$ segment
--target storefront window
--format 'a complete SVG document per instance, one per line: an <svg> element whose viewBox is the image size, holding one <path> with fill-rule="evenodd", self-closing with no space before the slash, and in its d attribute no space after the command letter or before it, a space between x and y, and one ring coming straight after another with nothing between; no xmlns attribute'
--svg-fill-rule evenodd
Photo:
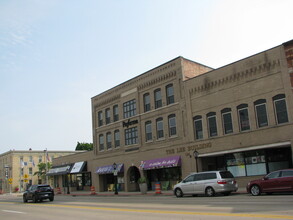
<svg viewBox="0 0 293 220"><path fill-rule="evenodd" d="M236 177L240 176L244 176L246 175L245 168L245 162L243 153L235 153L233 154L229 154L226 156L227 166L227 170L228 170Z"/></svg>
<svg viewBox="0 0 293 220"><path fill-rule="evenodd" d="M274 149L269 149L267 152L267 157L269 172L270 172L281 169L289 168L289 163L290 165L292 158L291 160L290 154L291 156L291 152L290 148L278 148Z"/></svg>
<svg viewBox="0 0 293 220"><path fill-rule="evenodd" d="M246 164L247 176L257 175L261 175L266 174L266 167L265 152L264 150L261 150L257 151L253 151L245 152L245 160Z"/></svg>

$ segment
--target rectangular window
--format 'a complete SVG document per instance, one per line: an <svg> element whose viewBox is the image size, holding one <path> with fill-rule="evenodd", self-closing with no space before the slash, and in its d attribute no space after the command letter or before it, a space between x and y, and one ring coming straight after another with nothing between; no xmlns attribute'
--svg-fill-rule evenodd
<svg viewBox="0 0 293 220"><path fill-rule="evenodd" d="M155 100L155 107L156 109L162 107L162 100L161 91L162 90L159 89L155 90L154 94Z"/></svg>
<svg viewBox="0 0 293 220"><path fill-rule="evenodd" d="M159 120L158 118L156 122L157 128L157 139L159 139L164 138L164 131L163 124L163 120L161 117Z"/></svg>
<svg viewBox="0 0 293 220"><path fill-rule="evenodd" d="M103 151L104 149L104 137L105 136L101 135L99 137L99 151Z"/></svg>
<svg viewBox="0 0 293 220"><path fill-rule="evenodd" d="M198 120L194 120L195 135L195 139L200 140L198 139L203 139L203 132L202 119L196 119Z"/></svg>
<svg viewBox="0 0 293 220"><path fill-rule="evenodd" d="M148 122L146 122L145 126L145 130L146 142L153 140L152 139L152 125L150 121Z"/></svg>
<svg viewBox="0 0 293 220"><path fill-rule="evenodd" d="M33 173L33 169L31 168L29 168L29 175L32 175Z"/></svg>
<svg viewBox="0 0 293 220"><path fill-rule="evenodd" d="M171 104L175 102L174 95L174 89L172 84L171 84L167 86L166 87L166 94L167 98L166 96L167 101L167 105Z"/></svg>
<svg viewBox="0 0 293 220"><path fill-rule="evenodd" d="M287 110L286 103L285 99L278 99L280 100L275 100L274 102L276 115L277 123L278 124L284 123L288 122L288 115Z"/></svg>
<svg viewBox="0 0 293 220"><path fill-rule="evenodd" d="M107 143L107 150L111 149L112 147L112 136L110 132L109 131L106 135Z"/></svg>
<svg viewBox="0 0 293 220"><path fill-rule="evenodd" d="M137 127L133 127L135 128L130 128L125 130L125 145L130 145L137 144L138 142L138 132Z"/></svg>
<svg viewBox="0 0 293 220"><path fill-rule="evenodd" d="M43 162L42 161L42 156L39 156L39 163Z"/></svg>
<svg viewBox="0 0 293 220"><path fill-rule="evenodd" d="M144 112L150 111L151 107L150 109L150 96L148 92L147 94L145 94L143 98L144 102Z"/></svg>
<svg viewBox="0 0 293 220"><path fill-rule="evenodd" d="M109 124L111 122L110 109L108 109L110 108L106 109L105 113L106 117L106 124Z"/></svg>
<svg viewBox="0 0 293 220"><path fill-rule="evenodd" d="M134 99L130 101L124 103L123 106L124 118L128 118L136 115L136 100Z"/></svg>
<svg viewBox="0 0 293 220"><path fill-rule="evenodd" d="M113 118L114 122L119 120L119 114L118 109L118 105L115 105L113 108Z"/></svg>
<svg viewBox="0 0 293 220"><path fill-rule="evenodd" d="M263 127L268 126L268 121L267 114L266 105L264 102L263 104L255 105L256 116L257 120L257 125L259 128Z"/></svg>
<svg viewBox="0 0 293 220"><path fill-rule="evenodd" d="M115 144L115 148L119 147L120 145L120 134L119 130L117 130L114 132Z"/></svg>
<svg viewBox="0 0 293 220"><path fill-rule="evenodd" d="M169 121L169 136L175 136L177 134L176 125L176 119L175 115L172 115L168 117Z"/></svg>
<svg viewBox="0 0 293 220"><path fill-rule="evenodd" d="M99 111L98 114L98 125L99 127L103 125L103 115L102 111Z"/></svg>
<svg viewBox="0 0 293 220"><path fill-rule="evenodd" d="M210 137L214 137L217 136L217 128L216 117L215 115L213 116L208 117L208 123L209 135Z"/></svg>
<svg viewBox="0 0 293 220"><path fill-rule="evenodd" d="M29 162L32 163L33 161L33 157L31 156L29 156Z"/></svg>
<svg viewBox="0 0 293 220"><path fill-rule="evenodd" d="M224 134L228 134L233 133L232 115L231 112L226 112L228 113L223 113L222 116L223 124Z"/></svg>
<svg viewBox="0 0 293 220"><path fill-rule="evenodd" d="M250 130L250 125L249 120L248 109L246 108L242 108L244 109L239 109L238 111L239 117L240 131L243 131Z"/></svg>

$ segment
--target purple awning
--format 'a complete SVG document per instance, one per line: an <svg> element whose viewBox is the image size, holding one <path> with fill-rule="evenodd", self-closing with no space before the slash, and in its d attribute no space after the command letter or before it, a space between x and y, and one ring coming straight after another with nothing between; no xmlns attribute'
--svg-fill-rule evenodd
<svg viewBox="0 0 293 220"><path fill-rule="evenodd" d="M169 167L173 167L180 166L181 164L181 157L179 156L170 156L170 157L154 159L145 161L142 161L141 168L145 170L151 169L155 169Z"/></svg>
<svg viewBox="0 0 293 220"><path fill-rule="evenodd" d="M113 165L108 165L106 166L102 166L97 168L96 173L99 174L107 174L114 173ZM124 164L117 164L117 168L116 168L118 172L123 172L124 170Z"/></svg>

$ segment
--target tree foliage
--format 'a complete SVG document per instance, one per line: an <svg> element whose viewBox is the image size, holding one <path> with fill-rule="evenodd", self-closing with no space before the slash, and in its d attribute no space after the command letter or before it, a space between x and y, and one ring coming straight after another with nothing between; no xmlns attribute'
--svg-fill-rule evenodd
<svg viewBox="0 0 293 220"><path fill-rule="evenodd" d="M52 167L52 163L48 162L46 163L48 164L44 163L40 163L36 166L38 166L38 171L37 171L32 175L36 176L37 174L38 178L39 179L43 179L43 181L46 177L46 171L48 172L51 167Z"/></svg>
<svg viewBox="0 0 293 220"><path fill-rule="evenodd" d="M80 150L84 150L89 151L93 150L93 144L91 143L81 143L77 142L77 145L75 150L77 151Z"/></svg>

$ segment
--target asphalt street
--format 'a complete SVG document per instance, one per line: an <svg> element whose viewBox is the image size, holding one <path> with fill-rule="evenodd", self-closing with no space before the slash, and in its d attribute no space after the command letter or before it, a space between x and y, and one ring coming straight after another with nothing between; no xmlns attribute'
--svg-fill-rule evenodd
<svg viewBox="0 0 293 220"><path fill-rule="evenodd" d="M84 196L56 195L54 202L45 201L41 203L23 203L21 196L7 195L0 195L0 212L1 220L18 220L47 219L65 220L86 219L120 219L207 219L293 219L293 212L292 208L293 200L293 195L265 195L256 197L246 194L233 194L229 196L203 197L205 196L176 198L174 195L155 195L151 196L139 195Z"/></svg>

